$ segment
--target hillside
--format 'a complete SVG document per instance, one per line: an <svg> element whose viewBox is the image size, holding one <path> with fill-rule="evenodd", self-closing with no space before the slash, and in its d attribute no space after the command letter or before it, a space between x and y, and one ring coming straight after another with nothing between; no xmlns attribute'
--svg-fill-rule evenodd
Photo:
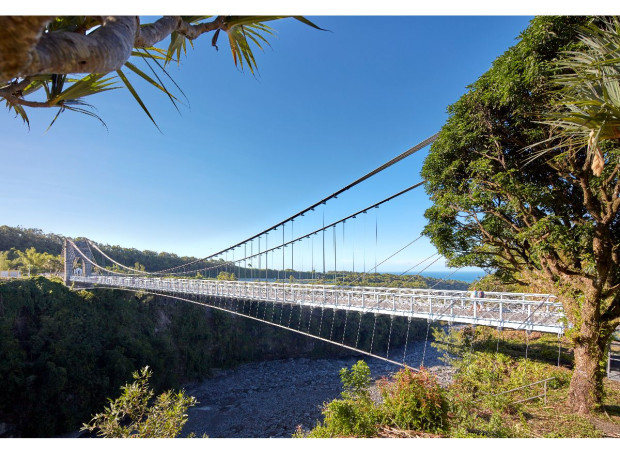
<svg viewBox="0 0 620 465"><path fill-rule="evenodd" d="M0 282L0 378L3 384L0 394L0 436L48 437L74 431L95 412L101 410L107 398L117 396L121 385L131 379L131 373L146 365L153 369L153 387L157 390L177 388L184 382L201 379L209 375L212 369L230 367L245 362L302 356L313 357L332 357L351 353L335 346L244 318L175 300L114 290L72 291L60 283L40 277ZM411 337L423 337L426 324L412 325ZM360 341L365 343L372 332L363 326ZM345 321L337 320L335 327L337 332ZM375 344L385 343L376 335Z"/></svg>
<svg viewBox="0 0 620 465"><path fill-rule="evenodd" d="M323 277L320 273L302 272L289 270L281 271L273 269L259 270L239 266L227 269L234 273L237 278L250 279L259 275L271 279L313 279L330 284L394 287L425 288L432 288L440 285L442 289L465 290L469 287L468 283L461 281L448 279L444 280L430 277L413 275L402 275L386 273L365 273L341 271L327 271ZM6 226L0 226L0 252L15 250L24 251L33 246L37 252L55 255L61 254L65 236L52 233L45 233L39 229ZM173 267L196 260L196 257L181 257L173 253L151 251L97 243L100 248L114 260L127 266L133 266L137 263L144 266L144 271L156 271ZM214 269L208 277L215 278L220 270ZM16 258L13 252L9 259ZM208 262L208 266L212 266L214 262Z"/></svg>
<svg viewBox="0 0 620 465"><path fill-rule="evenodd" d="M40 253L48 253L54 255L61 254L64 241L67 236L51 233L44 233L41 229L31 228L0 226L0 251L8 251L12 249L23 251L33 246ZM113 259L121 263L132 266L137 262L144 266L146 271L155 271L180 265L196 259L195 257L181 257L173 253L145 250L141 251L134 248L125 248L120 246L96 243L100 248Z"/></svg>

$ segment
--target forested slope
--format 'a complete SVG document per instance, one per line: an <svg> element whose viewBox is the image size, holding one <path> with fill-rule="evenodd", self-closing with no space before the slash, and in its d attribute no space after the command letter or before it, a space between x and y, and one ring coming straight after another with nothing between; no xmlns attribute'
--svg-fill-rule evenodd
<svg viewBox="0 0 620 465"><path fill-rule="evenodd" d="M212 368L230 367L241 362L299 356L321 357L343 355L349 352L335 346L241 317L166 298L134 294L119 290L72 291L60 283L42 277L0 282L0 378L2 382L0 393L0 434L34 437L59 435L76 429L96 412L101 410L106 400L119 394L119 387L131 379L131 373L148 364L154 370L153 383L156 390L179 387L181 383L206 377ZM388 335L389 317L380 317L374 347L381 347ZM369 344L372 331L372 318L370 314L361 327L360 344ZM411 324L410 339L424 336L427 324ZM344 316L337 313L334 328L335 334L342 330ZM403 343L404 331L396 331L391 344Z"/></svg>
<svg viewBox="0 0 620 465"><path fill-rule="evenodd" d="M49 253L53 255L61 255L65 236L52 233L45 233L40 229L5 226L0 226L0 251L8 251L12 249L24 251L28 248L33 247L40 253ZM176 266L195 260L195 257L181 257L173 253L152 251L148 250L141 251L134 248L125 248L117 245L97 244L101 249L112 258L120 263L133 267L136 262L144 266L146 271L155 271Z"/></svg>

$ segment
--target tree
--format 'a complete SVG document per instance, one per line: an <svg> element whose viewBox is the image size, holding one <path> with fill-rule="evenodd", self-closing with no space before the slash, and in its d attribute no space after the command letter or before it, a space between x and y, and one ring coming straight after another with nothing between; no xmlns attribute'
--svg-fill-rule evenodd
<svg viewBox="0 0 620 465"><path fill-rule="evenodd" d="M58 272L62 270L63 264L61 257L52 255L48 253L38 253L34 247L30 247L23 252L18 250L16 251L17 257L13 263L16 264L21 264L20 268L25 272L32 274L37 274L45 272Z"/></svg>
<svg viewBox="0 0 620 465"><path fill-rule="evenodd" d="M569 393L569 403L575 412L589 412L601 400L603 372L600 368L610 335L620 322L620 210L618 166L620 151L618 143L611 141L600 142L607 161L600 176L593 175L589 165L587 147L564 150L549 140L549 126L538 124L536 116L552 110L553 100L549 92L550 78L559 71L552 63L563 51L578 48L578 26L592 21L584 17L536 17L520 38L520 42L497 59L490 70L478 79L461 99L449 107L450 116L433 145L422 169L427 191L434 203L425 213L428 222L424 232L452 266L474 265L493 270L505 281L529 286L533 290L554 294L559 297L572 328L568 333L574 345L575 367ZM546 150L546 156L530 160L535 151Z"/></svg>
<svg viewBox="0 0 620 465"><path fill-rule="evenodd" d="M10 270L12 265L12 260L9 259L8 254L9 256L9 251L2 251L4 252L0 252L0 271Z"/></svg>
<svg viewBox="0 0 620 465"><path fill-rule="evenodd" d="M216 280L233 281L237 281L235 274L231 272L222 271L217 275Z"/></svg>
<svg viewBox="0 0 620 465"><path fill-rule="evenodd" d="M170 78L164 67L173 60L180 61L181 53L185 53L188 41L193 47L193 41L205 33L213 33L211 43L217 50L217 41L222 31L227 35L235 65L246 67L253 73L257 67L251 44L260 49L268 42L265 36L274 32L265 22L285 18L281 16L165 16L150 24L140 24L140 18L132 16L0 16L0 99L28 124L27 108L56 108L58 112L52 123L65 110L74 111L98 118L84 98L94 94L118 88L117 83L126 87L151 120L155 121L126 75L127 69L165 94L176 107L176 98L164 84L164 78ZM293 18L317 29L321 29L303 16ZM156 48L156 44L168 38L170 42L167 50ZM138 67L136 61L147 65L143 70ZM120 83L108 74L117 73ZM74 78L69 75L86 74L86 76Z"/></svg>
<svg viewBox="0 0 620 465"><path fill-rule="evenodd" d="M125 385L121 389L122 393L120 397L110 402L103 412L95 415L89 424L83 424L82 431L96 432L99 436L111 438L126 438L130 437L151 438L174 438L179 434L187 419L186 410L197 403L194 397L186 396L183 391L176 393L169 391L161 394L152 400L154 393L149 387L148 382L152 372L148 366L137 372L133 372L134 383Z"/></svg>
<svg viewBox="0 0 620 465"><path fill-rule="evenodd" d="M557 102L552 110L544 115L544 121L552 130L551 135L545 142L552 142L553 149L576 150L587 147L587 161L596 177L602 175L605 163L605 155L599 145L599 141L620 139L620 21L616 18L602 20L600 28L596 23L581 28L579 38L582 45L579 49L564 52L557 64L559 73L550 79ZM544 149L540 155L547 154Z"/></svg>
<svg viewBox="0 0 620 465"><path fill-rule="evenodd" d="M340 378L344 388L342 395L346 398L356 398L362 396L369 396L368 392L371 382L371 372L369 366L362 360L360 360L354 364L350 370L344 367L339 371Z"/></svg>

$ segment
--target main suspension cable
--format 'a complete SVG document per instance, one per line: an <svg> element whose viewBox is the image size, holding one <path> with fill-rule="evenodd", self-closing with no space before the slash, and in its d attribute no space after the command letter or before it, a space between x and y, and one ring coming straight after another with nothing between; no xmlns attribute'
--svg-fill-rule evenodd
<svg viewBox="0 0 620 465"><path fill-rule="evenodd" d="M348 216L313 231L302 236L300 236L287 242L255 254L254 255L251 249L251 255L237 260L237 262L258 257L267 252L271 252L308 238L318 233L323 232L331 228L335 228L335 226L348 220L354 218L358 215L365 213L370 210L378 207L424 184L427 181L421 181L393 195L374 204ZM187 274L191 274L196 272L196 270L191 270L175 273L176 275ZM162 274L161 270L160 272L152 272L153 275ZM213 258L215 256L207 257L208 258Z"/></svg>
<svg viewBox="0 0 620 465"><path fill-rule="evenodd" d="M211 255L185 264L190 265L204 261L221 254L231 249L239 246L279 227L299 217L323 204L343 193L348 190L399 162L434 142L438 138L439 132L423 141L363 176L339 190L303 210L249 238L242 241L219 252ZM182 265L158 271L160 273L166 273L181 268Z"/></svg>

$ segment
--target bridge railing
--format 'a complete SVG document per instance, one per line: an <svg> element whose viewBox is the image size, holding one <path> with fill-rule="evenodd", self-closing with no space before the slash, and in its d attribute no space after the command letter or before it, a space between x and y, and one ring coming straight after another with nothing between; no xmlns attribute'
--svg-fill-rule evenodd
<svg viewBox="0 0 620 465"><path fill-rule="evenodd" d="M294 289L313 289L319 286L326 289L349 290L347 289L361 290L369 292L378 292L404 294L441 295L460 296L469 297L472 291L454 290L447 290L403 287L399 288L390 287L368 286L353 286L326 284L316 284L263 281L230 281L183 279L181 278L172 280L176 281L180 281L189 283L197 281L216 281L222 283L231 283L234 285L239 285L245 283L252 285L272 285L283 286ZM557 300L556 296L546 294L524 293L494 292L485 292L486 298L495 298L505 300L520 300L535 301L546 300L552 302ZM167 279L165 278L154 278L157 279Z"/></svg>
<svg viewBox="0 0 620 465"><path fill-rule="evenodd" d="M472 298L468 292L402 288L366 287L345 287L321 284L317 285L248 281L229 281L92 275L88 276L71 276L71 281L107 286L159 292L170 292L291 304L312 307L328 307L338 309L438 320L559 333L563 332L562 307L553 296L501 293L489 293L485 298Z"/></svg>

